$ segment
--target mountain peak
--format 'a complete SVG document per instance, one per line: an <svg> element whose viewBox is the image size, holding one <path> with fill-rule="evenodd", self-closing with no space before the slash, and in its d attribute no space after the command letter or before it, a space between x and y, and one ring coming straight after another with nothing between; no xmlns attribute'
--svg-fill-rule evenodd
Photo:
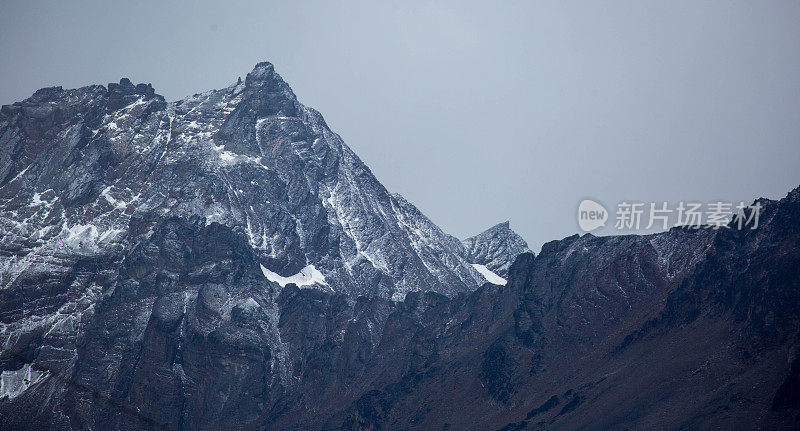
<svg viewBox="0 0 800 431"><path fill-rule="evenodd" d="M141 239L134 233L158 228L170 217L204 219L206 225L218 224L244 235L267 284L273 277L301 279L313 268L325 282L307 286L341 293L402 300L408 291L425 290L450 296L477 289L482 281L460 242L437 227L415 207L399 197L392 197L364 164L325 123L320 114L301 104L270 62L260 62L237 86L202 92L168 104L147 84L136 84L126 77L116 83L76 90L50 89L41 91L25 104L3 108L0 135L16 137L0 142L0 222L14 227L16 232L0 237L0 288L25 281L26 266L3 255L3 249L25 241L35 232L48 232L50 236L38 239L37 249L25 249L47 263L58 258L48 250L72 247L74 256L89 254L124 259L118 250L132 250ZM71 263L59 259L64 271L70 271Z"/></svg>

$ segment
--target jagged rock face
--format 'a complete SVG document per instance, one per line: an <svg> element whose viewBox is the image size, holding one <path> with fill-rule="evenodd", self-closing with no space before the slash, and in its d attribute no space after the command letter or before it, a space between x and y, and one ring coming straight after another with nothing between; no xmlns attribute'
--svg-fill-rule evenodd
<svg viewBox="0 0 800 431"><path fill-rule="evenodd" d="M496 225L477 235L463 240L462 243L471 257L471 263L482 265L501 277L506 278L510 267L516 257L523 253L532 253L525 240L510 228L509 222L507 221Z"/></svg>
<svg viewBox="0 0 800 431"><path fill-rule="evenodd" d="M1 286L21 285L37 277L51 277L69 272L76 255L111 255L134 245L128 225L132 217L155 223L165 216L204 217L207 223L220 222L246 235L260 262L271 273L289 277L311 264L326 280L316 286L346 293L400 299L410 290L436 291L448 295L473 290L484 280L469 264L465 249L399 196L389 194L359 159L326 125L319 113L300 104L289 87L268 63L261 63L241 83L167 104L148 84L135 86L126 78L108 88L94 86L75 90L43 89L24 102L3 107L0 128L0 223L6 233L0 242Z"/></svg>
<svg viewBox="0 0 800 431"><path fill-rule="evenodd" d="M478 284L471 255L456 239L441 232L401 197L387 193L314 112L299 105L269 65L261 64L241 84L168 104L148 87L121 82L119 86L40 90L30 100L2 109L0 143L0 270L0 421L5 429L618 429L797 428L800 423L800 348L800 188L779 202L762 200L761 226L755 230L676 229L657 235L609 237L575 236L545 244L539 256L523 252L509 269L506 285ZM324 275L325 282L309 289L270 280L278 275L289 278L310 264Z"/></svg>

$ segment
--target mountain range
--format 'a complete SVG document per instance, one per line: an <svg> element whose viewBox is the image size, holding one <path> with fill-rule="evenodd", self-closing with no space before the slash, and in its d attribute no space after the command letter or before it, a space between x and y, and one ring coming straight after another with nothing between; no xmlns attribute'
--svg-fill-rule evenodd
<svg viewBox="0 0 800 431"><path fill-rule="evenodd" d="M47 88L0 110L0 420L6 429L736 429L796 429L800 424L800 364L797 335L800 328L800 187L780 201L761 199L761 225L756 229L675 228L662 234L597 237L587 234L547 243L536 256L505 221L463 242L443 231L402 196L389 192L316 111L301 104L270 63L259 63L248 75L229 86L169 103L148 84L116 83L71 89Z"/></svg>

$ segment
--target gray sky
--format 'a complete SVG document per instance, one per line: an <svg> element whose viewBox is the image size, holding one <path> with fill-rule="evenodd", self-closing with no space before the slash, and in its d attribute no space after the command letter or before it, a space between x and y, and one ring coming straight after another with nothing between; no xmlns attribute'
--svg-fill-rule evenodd
<svg viewBox="0 0 800 431"><path fill-rule="evenodd" d="M272 62L303 103L316 108L390 190L402 193L444 229L461 238L508 219L537 251L543 242L577 233L576 207L586 196L613 205L620 201L751 200L758 195L778 199L800 183L800 1L714 1L510 2L502 4L454 2L399 2L394 5L361 2L305 4L278 2L175 3L139 2L117 7L100 2L29 2L5 0L0 7L0 104L23 100L40 87L58 85L70 88L129 77L135 82L149 82L169 100L230 84L263 59Z"/></svg>

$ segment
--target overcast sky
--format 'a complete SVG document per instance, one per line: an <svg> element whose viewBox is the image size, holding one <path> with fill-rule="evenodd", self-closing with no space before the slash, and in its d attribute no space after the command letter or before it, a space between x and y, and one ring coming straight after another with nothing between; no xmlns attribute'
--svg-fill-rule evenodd
<svg viewBox="0 0 800 431"><path fill-rule="evenodd" d="M400 192L447 231L463 239L505 219L537 250L542 243L578 232L575 213L578 203L587 196L613 206L620 201L749 200L761 196L778 199L800 183L800 1L741 1L481 2L398 2L391 6L370 1L290 4L302 2L184 2L173 4L140 1L121 6L90 2L37 2L4 0L0 5L0 103L7 104L29 97L37 88L55 85L71 88L129 77L135 82L149 82L169 100L228 85L263 60L272 62L303 103L316 108L391 191Z"/></svg>

